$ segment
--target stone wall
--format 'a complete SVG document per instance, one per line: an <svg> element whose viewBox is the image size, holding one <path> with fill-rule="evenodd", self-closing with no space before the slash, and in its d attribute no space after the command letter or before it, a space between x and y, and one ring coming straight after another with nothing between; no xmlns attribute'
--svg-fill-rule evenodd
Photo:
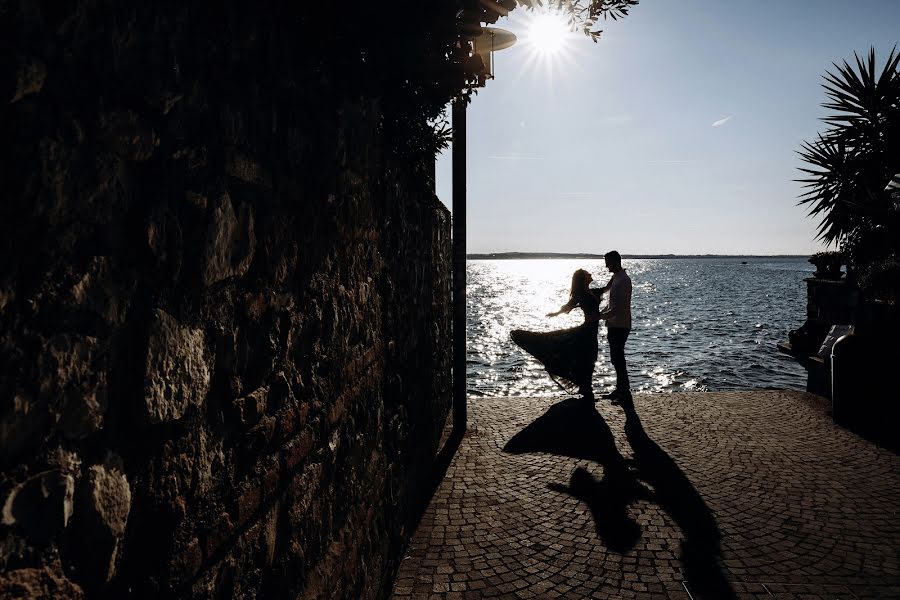
<svg viewBox="0 0 900 600"><path fill-rule="evenodd" d="M321 65L301 3L165 5L87 1L60 4L25 1L0 3L0 70L2 165L0 176L0 597L366 598L384 595L428 486L432 460L449 410L449 215L431 191L428 152L399 159L393 150L405 141L385 139L379 99L339 94L338 76Z"/></svg>

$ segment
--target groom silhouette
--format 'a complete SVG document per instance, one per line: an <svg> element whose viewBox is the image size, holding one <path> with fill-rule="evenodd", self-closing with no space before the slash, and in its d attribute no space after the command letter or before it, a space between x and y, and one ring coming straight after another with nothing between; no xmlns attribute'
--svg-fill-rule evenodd
<svg viewBox="0 0 900 600"><path fill-rule="evenodd" d="M605 254L604 258L607 269L613 274L610 280L601 290L609 293L608 307L600 313L600 318L606 322L607 328L607 335L610 351L610 359L615 369L616 375L616 386L614 390L601 397L614 400L621 399L630 399L631 396L624 351L626 341L630 333L632 325L631 309L632 283L622 264L621 254L614 250Z"/></svg>

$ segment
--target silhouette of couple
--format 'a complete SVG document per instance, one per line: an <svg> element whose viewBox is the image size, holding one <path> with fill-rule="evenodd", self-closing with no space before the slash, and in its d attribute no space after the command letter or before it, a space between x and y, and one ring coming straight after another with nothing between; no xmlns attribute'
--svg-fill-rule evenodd
<svg viewBox="0 0 900 600"><path fill-rule="evenodd" d="M580 269L573 274L568 302L555 312L547 313L549 318L581 307L585 321L577 327L547 332L537 332L514 330L510 334L513 341L543 364L551 378L568 393L577 393L588 399L593 399L592 375L598 354L598 330L601 319L606 323L611 362L616 371L616 388L602 397L615 401L631 399L624 350L632 325L631 314L632 283L629 277L623 268L620 254L616 250L604 254L605 265L613 276L603 288L589 288L593 278L587 271ZM607 308L599 309L603 293L608 293Z"/></svg>

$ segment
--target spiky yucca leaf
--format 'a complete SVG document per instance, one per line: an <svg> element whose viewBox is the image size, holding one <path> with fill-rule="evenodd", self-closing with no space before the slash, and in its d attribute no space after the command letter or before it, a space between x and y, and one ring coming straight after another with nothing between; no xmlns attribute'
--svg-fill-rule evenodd
<svg viewBox="0 0 900 600"><path fill-rule="evenodd" d="M875 125L890 117L890 113L900 108L898 104L900 81L897 73L900 62L900 54L896 54L894 48L890 53L880 74L877 73L874 48L870 48L866 62L862 61L858 55L854 54L857 72L845 60L842 66L832 63L839 74L827 73L823 76L827 83L822 85L831 101L823 104L824 108L839 112L823 119L832 126L869 124Z"/></svg>
<svg viewBox="0 0 900 600"><path fill-rule="evenodd" d="M825 72L823 85L828 101L822 107L836 112L822 119L831 127L813 142L804 142L798 152L801 158L810 167L798 169L807 176L797 180L806 188L798 203L809 206L809 216L822 218L818 230L818 238L835 245L866 221L891 219L891 202L882 189L892 175L900 171L900 57L893 48L882 69L876 69L875 50L871 48L865 60L854 54L855 66L844 60L842 65L834 64L835 72Z"/></svg>

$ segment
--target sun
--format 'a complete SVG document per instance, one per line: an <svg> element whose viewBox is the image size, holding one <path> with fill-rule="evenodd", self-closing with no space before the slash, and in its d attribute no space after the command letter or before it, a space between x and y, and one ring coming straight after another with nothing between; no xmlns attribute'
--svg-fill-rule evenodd
<svg viewBox="0 0 900 600"><path fill-rule="evenodd" d="M529 24L523 40L531 46L538 53L544 55L555 55L561 53L564 49L571 33L562 15L555 12L542 12L535 15Z"/></svg>
<svg viewBox="0 0 900 600"><path fill-rule="evenodd" d="M572 29L568 14L545 8L528 11L516 11L510 15L510 25L520 42L523 60L517 61L521 67L520 76L528 74L542 78L551 84L557 75L571 76L581 63L580 56L584 49L584 44L579 41L583 36Z"/></svg>

